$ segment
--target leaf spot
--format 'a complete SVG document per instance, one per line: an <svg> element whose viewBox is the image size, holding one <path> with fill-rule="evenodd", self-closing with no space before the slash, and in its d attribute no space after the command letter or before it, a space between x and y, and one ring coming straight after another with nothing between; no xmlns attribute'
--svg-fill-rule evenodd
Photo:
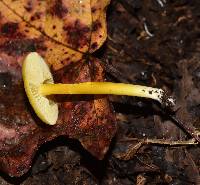
<svg viewBox="0 0 200 185"><path fill-rule="evenodd" d="M8 22L4 24L1 28L1 33L5 35L12 35L17 31L18 27L18 23L10 22Z"/></svg>
<svg viewBox="0 0 200 185"><path fill-rule="evenodd" d="M86 26L82 25L81 24L79 20L76 20L74 24L75 25L67 25L62 28L67 32L67 36L69 44L73 45L72 46L72 47L77 48L82 47L88 44L89 40L87 36L87 35L90 31L90 28Z"/></svg>
<svg viewBox="0 0 200 185"><path fill-rule="evenodd" d="M66 7L65 8L62 2L62 0L58 0L54 2L50 8L47 13L49 13L53 16L57 16L59 18L63 18L64 15L68 13L68 11Z"/></svg>

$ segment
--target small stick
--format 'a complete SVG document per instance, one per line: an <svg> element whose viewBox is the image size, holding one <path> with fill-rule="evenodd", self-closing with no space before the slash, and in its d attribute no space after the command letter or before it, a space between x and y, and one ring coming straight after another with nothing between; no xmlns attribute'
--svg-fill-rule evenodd
<svg viewBox="0 0 200 185"><path fill-rule="evenodd" d="M148 144L163 145L175 146L180 145L197 145L200 143L196 142L196 140L195 139L191 139L186 141L174 141L162 139L151 139L147 138L143 139L131 138L128 138L120 140L120 142L124 142L135 141L142 142L144 144Z"/></svg>
<svg viewBox="0 0 200 185"><path fill-rule="evenodd" d="M174 116L173 115L169 115L171 119L175 122L181 127L192 137L196 139L196 142L197 140L200 144L200 132L194 128L194 127L190 125L189 127L189 125L184 123Z"/></svg>

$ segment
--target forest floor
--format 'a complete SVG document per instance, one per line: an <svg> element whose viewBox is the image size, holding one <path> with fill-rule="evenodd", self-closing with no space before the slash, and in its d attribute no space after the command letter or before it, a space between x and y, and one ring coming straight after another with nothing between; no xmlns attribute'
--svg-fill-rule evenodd
<svg viewBox="0 0 200 185"><path fill-rule="evenodd" d="M18 178L13 178L3 175L0 178L0 184L4 185L13 184L22 184L26 185L39 184L74 184L131 185L135 184L140 185L166 184L181 185L200 184L200 149L191 138L172 118L169 112L161 108L153 101L139 98L121 97L116 97L112 96L110 98L117 116L118 130L117 134L113 141L109 151L104 160L100 161L93 157L83 149L77 141L65 139L61 137L53 141L42 146L37 153L30 171L22 177ZM166 90L177 99L177 103L175 111L173 115L190 128L195 128L200 130L200 1L194 0L113 0L108 9L107 19L108 27L108 37L107 41L101 49L96 54L105 66L107 81L126 82L151 86L160 87ZM149 144L145 142L148 137Z"/></svg>

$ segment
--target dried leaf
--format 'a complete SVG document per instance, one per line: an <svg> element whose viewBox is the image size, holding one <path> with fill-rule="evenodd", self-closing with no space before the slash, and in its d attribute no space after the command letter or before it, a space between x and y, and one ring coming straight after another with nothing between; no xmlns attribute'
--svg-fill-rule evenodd
<svg viewBox="0 0 200 185"><path fill-rule="evenodd" d="M0 169L12 176L19 176L24 174L30 167L31 161L37 149L41 144L54 138L60 135L65 135L69 137L78 139L87 150L101 160L108 149L110 142L116 131L115 117L106 96L61 96L55 97L59 102L59 118L56 125L52 127L43 125L34 113L27 100L23 87L21 72L22 61L27 54L32 51L36 51L40 53L51 66L56 82L63 83L72 83L88 81L104 81L103 69L98 60L88 56L102 45L106 38L105 8L109 4L109 0L85 0L79 1L57 0L36 1L24 0L0 0L0 7L0 91Z"/></svg>
<svg viewBox="0 0 200 185"><path fill-rule="evenodd" d="M12 49L22 49L21 53L17 53L22 55L29 51L38 50L39 48L41 54L43 54L47 62L53 66L53 69L57 70L70 63L80 61L85 53L89 53L93 52L101 46L105 40L107 35L106 27L105 12L104 11L110 0L86 0L78 1L56 0L37 1L19 0L14 1L10 0L0 0L1 24L1 45L5 44L6 47L2 47L1 50L4 50L7 54L14 55ZM28 44L25 49L21 48Z"/></svg>

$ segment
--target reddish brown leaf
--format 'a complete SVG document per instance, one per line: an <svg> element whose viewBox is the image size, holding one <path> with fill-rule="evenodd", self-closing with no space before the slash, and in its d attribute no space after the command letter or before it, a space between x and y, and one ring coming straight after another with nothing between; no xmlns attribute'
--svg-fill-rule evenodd
<svg viewBox="0 0 200 185"><path fill-rule="evenodd" d="M12 176L19 176L24 174L30 167L32 159L36 151L41 144L62 135L78 139L87 150L99 159L103 158L116 131L115 117L106 96L59 96L55 97L59 103L59 118L56 125L52 126L47 126L42 123L34 113L25 95L21 74L21 67L23 59L30 51L38 51L52 67L52 71L56 82L63 83L72 83L88 81L104 81L103 68L98 60L90 57L90 61L85 59L85 53L91 53L100 47L106 38L105 8L108 4L110 0L103 0L99 1L95 0L86 0L76 3L80 1L69 1L65 0L51 1L5 0L1 0L0 5L0 109L0 169Z"/></svg>

